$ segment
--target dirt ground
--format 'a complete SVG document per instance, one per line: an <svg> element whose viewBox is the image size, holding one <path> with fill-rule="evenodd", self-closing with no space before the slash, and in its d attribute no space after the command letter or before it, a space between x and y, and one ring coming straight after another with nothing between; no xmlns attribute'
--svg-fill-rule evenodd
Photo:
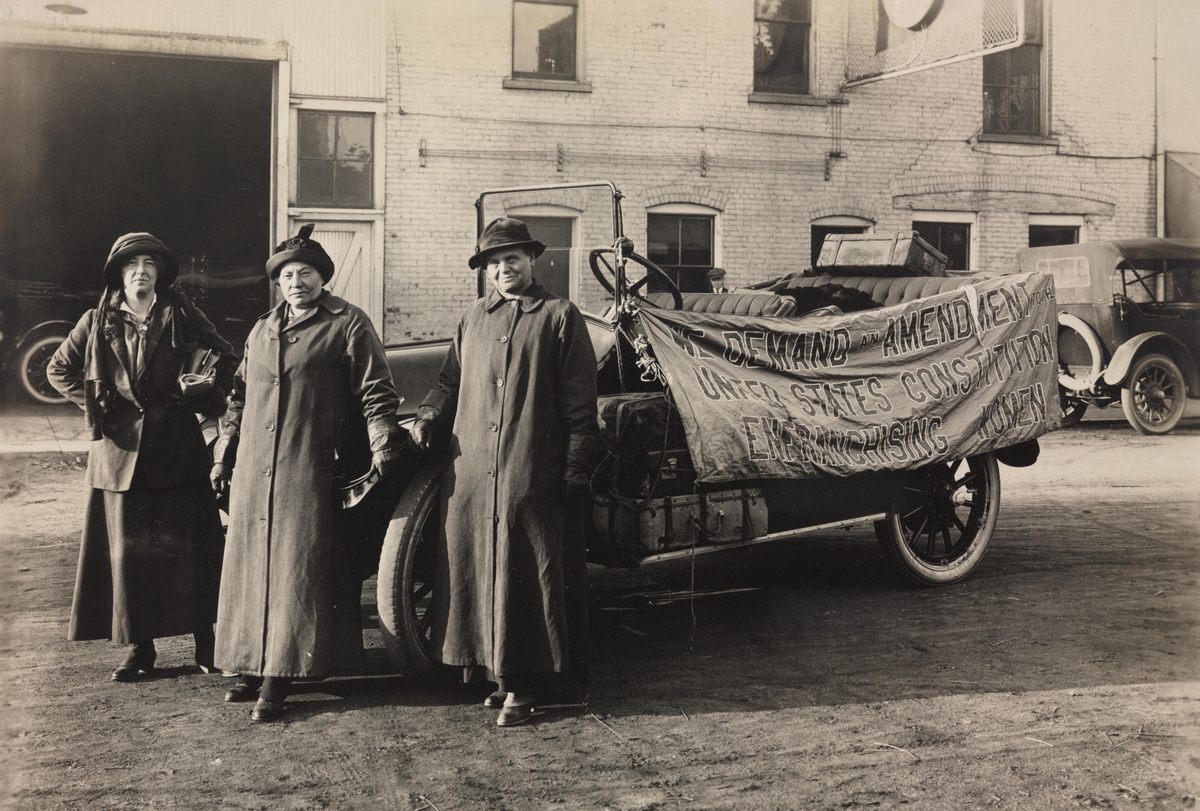
<svg viewBox="0 0 1200 811"><path fill-rule="evenodd" d="M414 689L391 671L372 622L373 581L363 590L369 673L301 686L284 724L253 726L246 706L221 703L228 681L190 667L190 639L160 642L158 677L132 685L107 679L122 653L109 643L65 643L84 488L78 456L50 455L0 457L0 601L0 678L4 679L0 805L19 808L163 807L488 809L563 808L1195 808L1200 790L1200 429L1190 427L1163 438L1140 437L1124 426L1085 426L1045 438L1042 459L1032 469L1003 469L1003 508L991 549L978 574L963 584L937 590L911 589L889 571L868 527L767 547L630 572L595 570L592 593L595 621L593 695L588 708L547 708L532 725L499 731L477 688Z"/></svg>

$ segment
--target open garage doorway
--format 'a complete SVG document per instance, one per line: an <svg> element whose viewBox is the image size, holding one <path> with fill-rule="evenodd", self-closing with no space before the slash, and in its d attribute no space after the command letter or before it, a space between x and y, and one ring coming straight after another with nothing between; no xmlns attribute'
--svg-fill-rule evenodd
<svg viewBox="0 0 1200 811"><path fill-rule="evenodd" d="M62 302L76 300L73 320L95 301L107 252L115 237L129 231L151 231L171 246L180 259L180 283L228 339L239 348L256 317L270 305L262 267L270 247L272 102L273 64L264 63L6 46L0 48L0 286L4 287L5 353L10 354L22 328L42 318L41 308L64 316Z"/></svg>

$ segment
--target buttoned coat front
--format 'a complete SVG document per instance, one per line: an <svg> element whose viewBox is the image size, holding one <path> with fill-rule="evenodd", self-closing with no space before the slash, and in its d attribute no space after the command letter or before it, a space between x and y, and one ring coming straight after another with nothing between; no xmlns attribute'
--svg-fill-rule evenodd
<svg viewBox="0 0 1200 811"><path fill-rule="evenodd" d="M250 332L216 450L217 458L233 466L229 528L222 574L216 637L216 663L237 673L279 677L317 677L354 665L361 652L360 591L350 554L336 530L335 477L347 458L371 459L366 444L374 451L396 443L398 399L379 338L364 311L326 292L311 316L285 325L286 302L261 317Z"/></svg>
<svg viewBox="0 0 1200 811"><path fill-rule="evenodd" d="M444 424L453 416L449 469L443 479L444 536L431 621L433 647L445 664L486 667L494 677L568 670L564 544L584 544L584 538L564 534L568 506L563 475L570 458L592 443L597 432L595 358L584 317L571 302L553 296L535 283L518 299L506 300L494 292L474 303L463 316L436 388L425 400L422 410Z"/></svg>

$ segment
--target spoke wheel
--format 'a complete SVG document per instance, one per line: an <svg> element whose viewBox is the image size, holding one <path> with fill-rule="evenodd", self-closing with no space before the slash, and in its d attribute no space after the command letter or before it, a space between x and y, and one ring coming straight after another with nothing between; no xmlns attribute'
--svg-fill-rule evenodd
<svg viewBox="0 0 1200 811"><path fill-rule="evenodd" d="M28 397L38 402L48 404L60 404L66 402L66 398L52 387L47 377L47 366L54 354L65 339L64 335L52 334L35 339L22 349L18 358L16 370L22 389Z"/></svg>
<svg viewBox="0 0 1200 811"><path fill-rule="evenodd" d="M678 287L668 274L651 261L635 253L630 253L628 259L644 268L647 272L646 276L632 284L626 283L625 293L634 297L647 306L657 306L642 294L642 289L653 276L668 288L667 292L672 296L673 309L680 310L684 309L682 295ZM611 248L594 248L589 255L589 265L598 282L610 293L615 293L616 269L609 259L614 253Z"/></svg>
<svg viewBox="0 0 1200 811"><path fill-rule="evenodd" d="M439 534L439 509L442 466L430 465L413 479L394 511L382 549L377 586L377 602L383 639L389 656L402 674L421 683L448 674L450 669L438 662L431 653L431 607L435 599L435 573Z"/></svg>
<svg viewBox="0 0 1200 811"><path fill-rule="evenodd" d="M1075 397L1070 391L1060 385L1059 389L1061 412L1061 428L1067 428L1072 427L1079 423L1088 409L1088 403Z"/></svg>
<svg viewBox="0 0 1200 811"><path fill-rule="evenodd" d="M918 583L928 586L952 584L968 577L980 563L986 551L999 514L1000 498L999 468L993 453L926 468L923 480L916 480L907 488L912 497L876 525L877 536L889 560L901 573Z"/></svg>
<svg viewBox="0 0 1200 811"><path fill-rule="evenodd" d="M1186 403L1186 384L1178 365L1170 358L1161 354L1148 354L1136 361L1129 376L1126 387L1122 389L1121 400L1124 415L1133 428L1140 433L1150 435L1165 434L1174 428L1182 418Z"/></svg>

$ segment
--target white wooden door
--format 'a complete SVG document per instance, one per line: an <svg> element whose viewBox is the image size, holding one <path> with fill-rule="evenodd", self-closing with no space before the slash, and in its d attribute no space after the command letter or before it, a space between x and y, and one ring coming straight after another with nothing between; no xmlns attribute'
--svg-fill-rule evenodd
<svg viewBox="0 0 1200 811"><path fill-rule="evenodd" d="M335 273L328 287L330 291L365 310L379 333L383 334L383 282L380 258L377 254L375 235L375 223L368 221L339 221L292 217L290 233L294 233L303 225L311 221L316 225L312 237L323 246L334 262Z"/></svg>

